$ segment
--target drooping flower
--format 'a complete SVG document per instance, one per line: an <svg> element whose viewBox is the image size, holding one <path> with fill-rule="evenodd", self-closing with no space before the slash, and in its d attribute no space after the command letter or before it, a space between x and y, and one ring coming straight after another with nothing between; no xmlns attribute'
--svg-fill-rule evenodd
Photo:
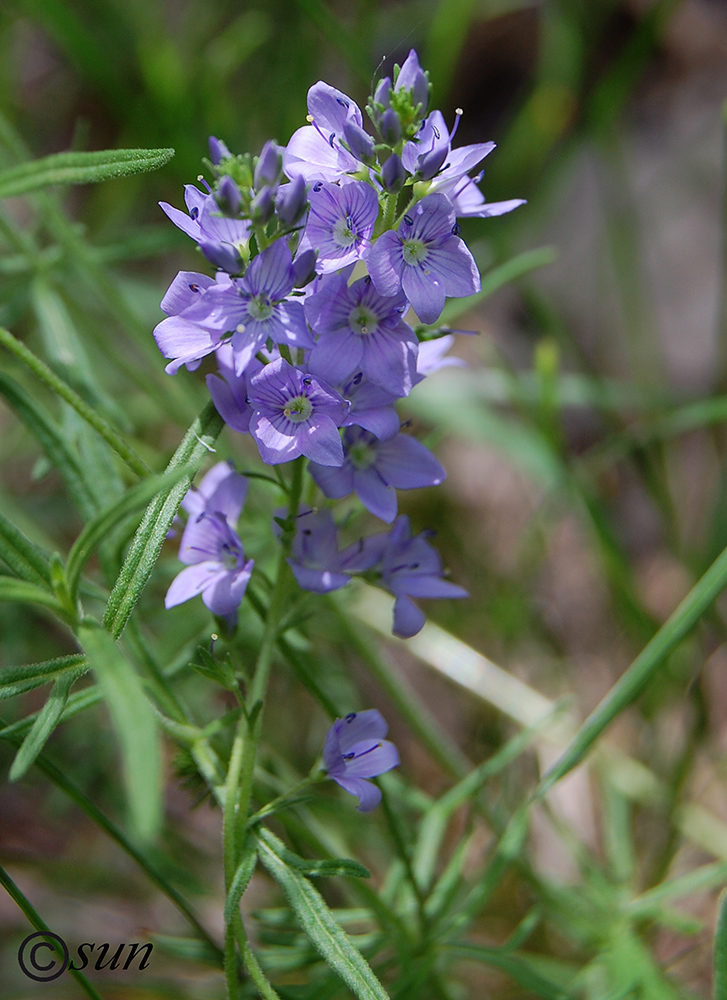
<svg viewBox="0 0 727 1000"><path fill-rule="evenodd" d="M315 184L309 195L310 209L307 223L300 242L300 250L318 250L317 272L329 273L356 262L369 247L379 209L378 195L370 185L361 181L353 181L342 186L320 182Z"/></svg>
<svg viewBox="0 0 727 1000"><path fill-rule="evenodd" d="M344 275L335 275L319 285L320 289L305 299L305 314L318 339L309 359L309 369L335 385L359 370L373 383L379 385L396 397L407 396L415 380L418 343L415 333L401 317L408 305L404 294L386 297L379 294L368 276L360 279L349 286Z"/></svg>
<svg viewBox="0 0 727 1000"><path fill-rule="evenodd" d="M264 462L271 464L286 462L303 455L323 465L341 465L344 457L338 429L347 413L348 403L323 380L293 367L283 357L265 366L251 381L249 399L253 412L249 426L250 433L255 439Z"/></svg>
<svg viewBox="0 0 727 1000"><path fill-rule="evenodd" d="M311 463L310 470L312 477L327 497L338 499L355 492L364 506L376 516L389 523L395 519L397 512L396 489L412 489L441 484L447 476L442 465L426 447L414 438L400 433L384 442L360 427L346 428L343 440L345 455L344 463L336 469Z"/></svg>
<svg viewBox="0 0 727 1000"><path fill-rule="evenodd" d="M455 233L455 213L448 199L438 193L427 196L415 206L397 231L387 231L379 237L364 257L376 288L383 296L394 296L402 290L424 323L435 323L441 312L447 295L458 297L476 293L480 288L480 278L476 263L464 242Z"/></svg>
<svg viewBox="0 0 727 1000"><path fill-rule="evenodd" d="M399 765L400 761L398 752L394 744L384 739L388 731L388 726L382 715L375 708L357 713L351 713L343 718L336 719L326 735L322 756L327 775L348 792L359 798L358 810L364 812L372 811L381 801L381 791L368 780L384 773Z"/></svg>
<svg viewBox="0 0 727 1000"><path fill-rule="evenodd" d="M292 180L301 177L307 182L346 180L346 175L356 172L363 164L342 144L347 123L361 129L363 124L361 111L352 99L335 88L319 80L308 90L308 108L310 124L299 128L293 135L283 153L285 174Z"/></svg>
<svg viewBox="0 0 727 1000"><path fill-rule="evenodd" d="M317 593L325 593L339 589L349 582L353 573L359 573L371 568L378 559L378 553L357 543L340 552L338 545L338 531L330 510L315 510L305 507L299 511L296 521L296 533L288 562L301 589Z"/></svg>
<svg viewBox="0 0 727 1000"><path fill-rule="evenodd" d="M411 597L430 598L463 598L468 596L467 590L443 579L443 568L440 554L428 543L426 531L412 537L409 518L403 514L397 520L388 534L377 569L380 573L379 583L395 595L393 633L403 638L408 638L419 632L425 623L425 614L412 602Z"/></svg>
<svg viewBox="0 0 727 1000"><path fill-rule="evenodd" d="M201 594L204 602L211 612L226 621L228 628L232 629L255 562L245 559L242 543L234 527L242 509L247 489L247 481L226 462L220 462L202 480L198 489L189 490L182 504L190 515L180 543L179 558L186 566L173 581L165 597L165 607L170 608Z"/></svg>
<svg viewBox="0 0 727 1000"><path fill-rule="evenodd" d="M192 185L185 185L185 201L189 215L164 202L159 203L161 208L174 224L199 244L203 253L212 264L234 274L239 271L241 264L240 248L247 243L250 233L249 221L230 218L222 214L217 202L212 194L206 194Z"/></svg>

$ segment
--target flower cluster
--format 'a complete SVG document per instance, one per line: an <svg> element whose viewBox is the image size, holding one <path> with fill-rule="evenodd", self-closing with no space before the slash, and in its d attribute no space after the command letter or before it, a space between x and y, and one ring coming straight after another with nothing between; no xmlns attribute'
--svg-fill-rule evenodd
<svg viewBox="0 0 727 1000"><path fill-rule="evenodd" d="M275 466L304 456L321 498L321 509L299 509L289 562L300 587L319 593L337 589L358 573L395 594L394 633L404 637L416 634L425 620L411 598L467 596L465 591L443 578L442 562L425 533L412 536L408 519L398 515L397 491L440 484L446 470L424 445L402 429L394 405L445 360L430 328L439 320L447 296L469 296L481 288L477 264L459 233L458 217L485 217L510 211L522 201L487 203L478 186L480 163L495 148L492 142L452 148L460 111L450 131L440 110L429 110L429 82L413 49L394 77L379 80L366 108L375 132L365 131L362 111L347 95L321 81L308 91L308 119L284 147L268 141L258 157L233 155L219 139L210 139L211 183L205 191L190 185L185 190L186 213L162 203L167 216L194 241L216 273L179 272L161 303L166 316L153 332L171 375L214 355L218 371L206 377L217 410L232 430L253 437L263 462ZM169 590L168 607L199 593L213 612L232 622L251 571L235 529L244 494L238 474L217 466L184 504L190 515L179 556L188 564ZM392 527L345 548L339 544L338 529L328 503L355 493L365 509Z"/></svg>

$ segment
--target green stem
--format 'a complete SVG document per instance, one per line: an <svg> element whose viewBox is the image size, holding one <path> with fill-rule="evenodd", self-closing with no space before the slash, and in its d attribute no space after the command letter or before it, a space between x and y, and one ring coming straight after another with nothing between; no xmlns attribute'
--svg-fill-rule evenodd
<svg viewBox="0 0 727 1000"><path fill-rule="evenodd" d="M542 797L559 781L581 762L603 732L640 694L659 670L667 657L698 621L727 584L727 547L721 553L665 623L656 633L622 676L587 719L561 757L541 781L534 793L534 798Z"/></svg>
<svg viewBox="0 0 727 1000"><path fill-rule="evenodd" d="M142 478L150 474L150 469L118 433L64 381L49 367L6 329L0 327L0 343L13 353L22 361L54 392L69 404L106 442L126 464L133 471Z"/></svg>
<svg viewBox="0 0 727 1000"><path fill-rule="evenodd" d="M32 926L37 930L53 934L29 901L2 866L0 864L0 883L24 914ZM68 970L88 996L95 1000L103 1000L100 995L89 981L80 971L69 965Z"/></svg>

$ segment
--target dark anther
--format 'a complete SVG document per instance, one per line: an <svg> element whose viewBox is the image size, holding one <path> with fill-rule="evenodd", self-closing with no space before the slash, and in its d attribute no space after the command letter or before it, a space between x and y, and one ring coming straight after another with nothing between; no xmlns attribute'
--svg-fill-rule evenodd
<svg viewBox="0 0 727 1000"><path fill-rule="evenodd" d="M349 230L353 230L353 221L352 217L349 213L346 217L346 224Z"/></svg>
<svg viewBox="0 0 727 1000"><path fill-rule="evenodd" d="M405 215L404 218L404 222L408 225L413 225L413 220L409 215Z"/></svg>
<svg viewBox="0 0 727 1000"><path fill-rule="evenodd" d="M343 755L343 759L346 760L350 760L355 758L356 754L352 752Z"/></svg>
<svg viewBox="0 0 727 1000"><path fill-rule="evenodd" d="M303 384L309 387L312 383L312 378L309 376L307 376L303 378Z"/></svg>
<svg viewBox="0 0 727 1000"><path fill-rule="evenodd" d="M350 713L345 717L345 721L348 723L352 722L356 717L357 713Z"/></svg>
<svg viewBox="0 0 727 1000"><path fill-rule="evenodd" d="M188 286L191 291L195 293L199 292L199 285L195 283L190 283Z"/></svg>
<svg viewBox="0 0 727 1000"><path fill-rule="evenodd" d="M199 214L199 210L197 207L193 207L190 212L190 216L192 220L196 220L197 219Z"/></svg>
<svg viewBox="0 0 727 1000"><path fill-rule="evenodd" d="M321 190L323 182L321 181L317 181L313 186L313 190L314 192L318 192Z"/></svg>
<svg viewBox="0 0 727 1000"><path fill-rule="evenodd" d="M312 530L307 528L302 530L302 534L308 536L310 536L312 534Z"/></svg>
<svg viewBox="0 0 727 1000"><path fill-rule="evenodd" d="M360 385L361 382L363 378L363 374L364 373L361 372L357 373L353 380L352 380L354 385Z"/></svg>
<svg viewBox="0 0 727 1000"><path fill-rule="evenodd" d="M337 103L341 106L347 109L348 109L349 105L350 104L346 101L340 98L336 98Z"/></svg>
<svg viewBox="0 0 727 1000"><path fill-rule="evenodd" d="M329 144L332 148L334 147L335 133L331 133L328 139Z"/></svg>
<svg viewBox="0 0 727 1000"><path fill-rule="evenodd" d="M437 139L441 138L440 137L440 133L436 126L432 125L432 130L434 133Z"/></svg>
<svg viewBox="0 0 727 1000"><path fill-rule="evenodd" d="M461 229L459 223L455 222L452 228L452 234L456 236L460 233Z"/></svg>

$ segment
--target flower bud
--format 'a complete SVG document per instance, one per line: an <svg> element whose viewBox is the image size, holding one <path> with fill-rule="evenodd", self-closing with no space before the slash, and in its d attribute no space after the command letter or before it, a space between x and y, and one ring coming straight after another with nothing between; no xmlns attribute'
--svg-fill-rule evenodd
<svg viewBox="0 0 727 1000"><path fill-rule="evenodd" d="M398 143L402 135L401 123L397 114L392 108L387 108L379 120L378 127L383 142L392 147Z"/></svg>
<svg viewBox="0 0 727 1000"><path fill-rule="evenodd" d="M207 260L216 267L225 271L231 274L236 274L240 272L242 268L242 260L238 252L231 245L213 242L199 243L200 250Z"/></svg>
<svg viewBox="0 0 727 1000"><path fill-rule="evenodd" d="M384 108L389 108L392 90L391 80L388 76L379 80L374 93L373 98L374 104L380 105Z"/></svg>
<svg viewBox="0 0 727 1000"><path fill-rule="evenodd" d="M308 200L304 178L300 175L291 182L280 186L277 191L275 201L275 210L281 223L286 226L293 226L303 218L308 205Z"/></svg>
<svg viewBox="0 0 727 1000"><path fill-rule="evenodd" d="M372 137L359 126L352 122L346 122L343 127L344 138L352 154L359 160L364 163L369 165L373 164L375 160L374 151L374 142Z"/></svg>
<svg viewBox="0 0 727 1000"><path fill-rule="evenodd" d="M406 179L407 173L399 156L395 153L390 155L383 165L381 172L381 178L382 184L386 191L391 193L400 191Z"/></svg>
<svg viewBox="0 0 727 1000"><path fill-rule="evenodd" d="M429 103L429 83L426 73L421 69L416 51L412 49L401 69L396 81L395 90L404 90L410 93L413 110L420 106L419 116L425 119Z"/></svg>
<svg viewBox="0 0 727 1000"><path fill-rule="evenodd" d="M263 186L268 185L274 187L279 183L282 171L282 156L276 143L269 139L265 144L257 161L254 171L253 185L256 190L260 190Z"/></svg>
<svg viewBox="0 0 727 1000"><path fill-rule="evenodd" d="M213 165L218 165L222 160L231 158L232 155L224 142L213 136L209 136L209 143L210 159Z"/></svg>
<svg viewBox="0 0 727 1000"><path fill-rule="evenodd" d="M294 287L301 288L313 280L316 274L315 268L317 259L317 251L310 249L299 254L292 263L294 275Z"/></svg>
<svg viewBox="0 0 727 1000"><path fill-rule="evenodd" d="M430 180L434 178L441 168L450 152L448 143L427 153L420 156L417 161L418 169L418 173L423 181Z"/></svg>
<svg viewBox="0 0 727 1000"><path fill-rule="evenodd" d="M275 203L274 194L272 188L268 186L264 186L252 200L250 204L250 218L254 223L263 225L267 223L273 215L275 210Z"/></svg>
<svg viewBox="0 0 727 1000"><path fill-rule="evenodd" d="M228 174L220 179L215 196L215 200L222 213L228 216L237 216L241 203L241 197L239 189L237 185Z"/></svg>

